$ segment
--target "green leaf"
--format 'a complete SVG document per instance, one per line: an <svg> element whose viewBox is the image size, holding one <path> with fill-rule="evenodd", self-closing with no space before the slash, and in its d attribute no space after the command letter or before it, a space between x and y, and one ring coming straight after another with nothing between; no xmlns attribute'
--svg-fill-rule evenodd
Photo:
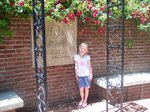
<svg viewBox="0 0 150 112"><path fill-rule="evenodd" d="M132 39L126 39L125 42L125 46L129 48L133 47L134 43L134 40Z"/></svg>
<svg viewBox="0 0 150 112"><path fill-rule="evenodd" d="M5 20L0 20L0 27L1 29L5 29L8 25L8 22Z"/></svg>

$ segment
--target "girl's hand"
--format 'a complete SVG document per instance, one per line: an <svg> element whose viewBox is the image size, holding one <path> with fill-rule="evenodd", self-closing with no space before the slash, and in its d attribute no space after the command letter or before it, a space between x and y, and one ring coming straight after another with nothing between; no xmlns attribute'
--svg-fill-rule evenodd
<svg viewBox="0 0 150 112"><path fill-rule="evenodd" d="M78 76L76 74L76 79L78 83Z"/></svg>
<svg viewBox="0 0 150 112"><path fill-rule="evenodd" d="M90 78L90 82L93 78L93 75L91 73Z"/></svg>

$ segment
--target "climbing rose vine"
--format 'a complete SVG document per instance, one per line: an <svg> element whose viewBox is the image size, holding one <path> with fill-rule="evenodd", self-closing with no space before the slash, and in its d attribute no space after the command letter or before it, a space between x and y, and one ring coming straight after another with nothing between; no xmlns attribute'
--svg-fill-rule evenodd
<svg viewBox="0 0 150 112"><path fill-rule="evenodd" d="M82 28L88 23L94 24L93 25L93 30L97 30L99 33L104 32L107 18L107 9L106 0L47 0L45 3L45 11L46 19L51 20L53 19L59 22L63 22L63 23L68 25L75 21L76 17L77 18L80 26ZM10 19L12 16L21 17L28 17L32 16L32 1L30 0L1 0L0 3L0 41L1 41L3 37L11 36L12 34L9 30ZM134 19L137 25L138 29L148 32L150 32L150 5L149 0L125 0L125 19L128 20ZM110 11L109 15L111 19L117 19L121 18L121 10L116 7L115 7L110 10ZM111 4L110 5L121 2L121 0L111 0ZM39 7L38 5L37 8Z"/></svg>

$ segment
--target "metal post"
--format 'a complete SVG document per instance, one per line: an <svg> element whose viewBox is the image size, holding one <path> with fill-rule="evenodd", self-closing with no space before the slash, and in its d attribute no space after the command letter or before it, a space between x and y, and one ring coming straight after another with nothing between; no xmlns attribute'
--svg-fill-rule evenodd
<svg viewBox="0 0 150 112"><path fill-rule="evenodd" d="M108 112L109 109L108 104L114 105L116 107L122 112L123 106L123 85L124 79L123 81L124 67L124 0L107 0L107 92L106 90L107 95L106 108L107 112ZM115 83L111 81L110 76L115 76L118 83L117 84L113 84ZM116 19L115 15L116 17L115 13L112 12L117 10L119 14L120 12L120 16L116 15L118 16Z"/></svg>
<svg viewBox="0 0 150 112"><path fill-rule="evenodd" d="M36 82L37 100L37 112L48 112L48 108L47 93L47 78L46 73L47 75L46 68L46 48L45 41L46 43L45 36L45 22L44 5L44 0L32 0L33 8L33 26L34 44L34 54L35 72Z"/></svg>

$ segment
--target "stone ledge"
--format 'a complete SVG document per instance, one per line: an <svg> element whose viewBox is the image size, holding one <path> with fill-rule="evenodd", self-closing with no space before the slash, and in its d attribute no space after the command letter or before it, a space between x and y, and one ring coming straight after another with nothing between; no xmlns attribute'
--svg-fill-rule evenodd
<svg viewBox="0 0 150 112"><path fill-rule="evenodd" d="M123 85L124 87L129 86L138 85L143 84L150 83L150 72L148 73L140 73L126 74L124 76L124 83ZM95 84L105 89L107 88L106 80L106 76L102 76L102 77L93 78L95 79L93 80ZM110 83L111 81L112 86L116 86L119 82L120 84L120 78L121 80L120 76L119 78L115 76L113 76L109 78Z"/></svg>
<svg viewBox="0 0 150 112"><path fill-rule="evenodd" d="M16 108L20 108L24 106L24 103L22 99L14 92L10 91L5 91L7 92L0 92L0 112L8 111L18 109Z"/></svg>

